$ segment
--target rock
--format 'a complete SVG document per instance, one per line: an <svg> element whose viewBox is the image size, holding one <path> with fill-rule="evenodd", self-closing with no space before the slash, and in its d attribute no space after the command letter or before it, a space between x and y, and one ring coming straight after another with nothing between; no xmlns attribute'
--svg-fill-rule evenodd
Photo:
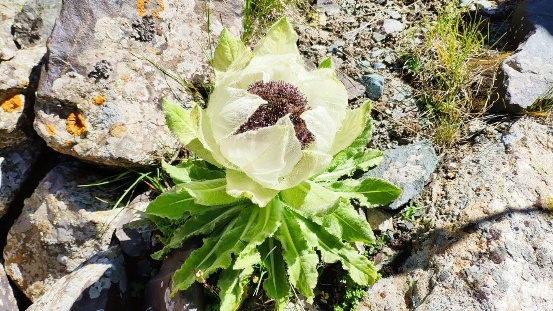
<svg viewBox="0 0 553 311"><path fill-rule="evenodd" d="M367 95L370 99L377 100L382 96L385 79L384 76L377 74L369 74L361 77L360 81L365 87L365 91Z"/></svg>
<svg viewBox="0 0 553 311"><path fill-rule="evenodd" d="M13 36L11 31L14 19L16 15L22 8L26 1L27 0L4 0L0 2L1 9L0 12L0 48L8 50L16 51L18 49L14 43Z"/></svg>
<svg viewBox="0 0 553 311"><path fill-rule="evenodd" d="M325 13L330 16L332 15L336 15L340 13L340 6L333 0L316 0L314 4L313 3L313 7Z"/></svg>
<svg viewBox="0 0 553 311"><path fill-rule="evenodd" d="M192 100L180 82L173 80L156 67L163 68L183 77L187 82L199 84L209 77L211 71L205 55L209 37L206 26L203 0L165 1L96 1L69 0L63 2L61 13L55 25L48 43L48 66L43 66L37 95L35 129L52 149L87 161L111 166L140 167L155 165L163 154L174 152L178 149L176 141L169 132L161 107L161 99L167 98L176 102L188 103ZM212 39L216 38L224 25L235 35L240 34L242 2L234 1L210 1L211 27Z"/></svg>
<svg viewBox="0 0 553 311"><path fill-rule="evenodd" d="M19 48L26 48L36 46L44 46L52 30L54 23L60 12L62 1L60 0L28 0L20 11L15 15L12 33L13 33L14 41Z"/></svg>
<svg viewBox="0 0 553 311"><path fill-rule="evenodd" d="M18 310L17 302L14 295L13 291L9 283L8 277L5 273L3 266L0 260L0 310L7 310L5 311L14 310Z"/></svg>
<svg viewBox="0 0 553 311"><path fill-rule="evenodd" d="M382 28L385 34L390 34L398 32L401 32L404 28L404 24L399 21L395 19L385 19L383 22Z"/></svg>
<svg viewBox="0 0 553 311"><path fill-rule="evenodd" d="M16 53L14 57L7 61L0 61L0 148L3 148L16 145L25 141L34 135L29 134L32 126L32 120L29 113L32 108L33 98L39 71L38 63L39 64L46 50L43 46L29 49L21 50Z"/></svg>
<svg viewBox="0 0 553 311"><path fill-rule="evenodd" d="M20 190L22 185L30 175L31 169L42 149L43 145L41 141L26 141L15 147L0 148L0 217L6 213L9 206L18 191Z"/></svg>
<svg viewBox="0 0 553 311"><path fill-rule="evenodd" d="M25 311L41 311L45 310L68 311L74 310L85 311L110 310L128 310L129 300L129 294L127 280L124 265L124 259L120 249L116 245L106 250L97 254L85 263L69 274L61 278L56 282L38 299Z"/></svg>
<svg viewBox="0 0 553 311"><path fill-rule="evenodd" d="M380 42L386 39L386 35L376 32L373 32L372 34L372 38L375 40L373 41Z"/></svg>
<svg viewBox="0 0 553 311"><path fill-rule="evenodd" d="M393 230L392 216L393 215L385 211L378 208L373 208L375 209L370 209L367 213L367 220L373 230L378 230L382 232L389 230Z"/></svg>
<svg viewBox="0 0 553 311"><path fill-rule="evenodd" d="M527 310L553 310L553 289L550 284L553 279L553 221L549 213L553 208L553 154L551 125L543 125L529 118L522 118L514 123L507 135L512 138L502 141L497 137L484 144L462 152L466 155L459 163L457 179L435 178L429 186L431 202L429 215L436 227L420 238L411 255L399 269L399 273L379 280L369 291L363 307L369 310L500 310L504 311Z"/></svg>
<svg viewBox="0 0 553 311"><path fill-rule="evenodd" d="M187 242L180 250L176 250L171 253L168 258L164 260L163 264L158 274L147 283L145 293L145 310L153 311L190 310L204 310L203 286L196 282L187 290L177 292L175 296L170 296L172 281L172 277L176 270L180 268L185 260L189 257L190 253L201 245L196 242Z"/></svg>
<svg viewBox="0 0 553 311"><path fill-rule="evenodd" d="M337 78L343 83L348 93L348 100L352 100L357 98L361 96L365 93L365 87L361 84L355 80L339 71L336 71Z"/></svg>
<svg viewBox="0 0 553 311"><path fill-rule="evenodd" d="M112 209L112 204L122 195L122 190L112 185L85 187L79 186L95 183L107 177L96 172L99 170L77 162L66 162L58 165L44 177L30 198L25 201L25 205L21 214L9 231L3 254L5 262L6 273L33 302L59 279L75 270L81 264L100 251L106 250L110 244L114 230L129 218L127 214L128 210Z"/></svg>
<svg viewBox="0 0 553 311"><path fill-rule="evenodd" d="M500 99L494 105L494 110L498 111L517 112L532 105L553 83L553 44L553 38L551 34L553 30L553 20L550 15L553 10L553 2L545 0L531 0L519 2L514 12L509 33L509 42L515 46L522 42L514 54L504 60L500 68L496 85Z"/></svg>
<svg viewBox="0 0 553 311"><path fill-rule="evenodd" d="M438 163L438 159L433 146L429 141L423 141L414 144L402 146L384 152L384 160L380 165L364 174L363 177L378 177L386 180L401 188L403 192L397 199L390 204L387 208L393 210L397 209L421 192L431 173L433 173Z"/></svg>

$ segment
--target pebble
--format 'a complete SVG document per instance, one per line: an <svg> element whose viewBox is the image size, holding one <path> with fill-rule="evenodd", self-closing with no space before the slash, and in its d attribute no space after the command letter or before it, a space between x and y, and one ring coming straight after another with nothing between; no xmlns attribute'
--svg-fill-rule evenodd
<svg viewBox="0 0 553 311"><path fill-rule="evenodd" d="M383 23L382 28L385 33L385 34L389 34L402 31L404 29L404 25L400 21L393 19L385 19Z"/></svg>
<svg viewBox="0 0 553 311"><path fill-rule="evenodd" d="M402 17L400 13L394 10L388 10L387 13L391 18L395 19L397 20L402 18L400 17Z"/></svg>
<svg viewBox="0 0 553 311"><path fill-rule="evenodd" d="M372 38L377 42L380 42L384 40L386 37L387 36L382 34L375 32L372 34Z"/></svg>
<svg viewBox="0 0 553 311"><path fill-rule="evenodd" d="M386 65L384 63L380 62L376 62L373 64L373 68L378 70L379 69L386 69Z"/></svg>
<svg viewBox="0 0 553 311"><path fill-rule="evenodd" d="M377 100L378 99L382 96L385 79L382 75L376 74L370 74L362 77L360 82L365 86L367 96L371 99L373 100Z"/></svg>

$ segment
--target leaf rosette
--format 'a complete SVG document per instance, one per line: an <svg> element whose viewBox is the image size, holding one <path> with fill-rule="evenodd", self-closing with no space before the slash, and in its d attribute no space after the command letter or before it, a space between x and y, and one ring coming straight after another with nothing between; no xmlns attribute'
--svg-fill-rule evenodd
<svg viewBox="0 0 553 311"><path fill-rule="evenodd" d="M379 163L383 156L382 152L365 148L371 134L370 109L368 102L356 109L348 109L348 98L346 89L336 76L330 59L324 60L316 70L307 70L296 46L298 36L285 18L277 22L251 51L238 39L225 30L221 33L212 64L215 71L215 84L205 109L195 105L189 110L168 101L163 102L167 123L175 137L202 160L186 160L175 167L163 162L163 167L176 184L174 188L162 194L149 205L147 213L163 232L165 248L153 256L162 258L189 238L198 235L205 237L203 246L193 252L173 277L173 292L186 289L195 281L202 281L212 273L222 268L219 282L222 310L233 310L239 307L254 265L262 267L268 276L263 282L265 293L276 301L277 309L290 299L290 285L312 301L318 276L317 267L319 262L332 263L340 261L355 282L367 286L375 282L376 272L371 262L352 247L351 242L372 243L374 238L371 228L355 209L352 202L365 207L384 205L395 199L402 192L396 187L378 178L366 178L361 181L350 177L357 171L365 171Z"/></svg>

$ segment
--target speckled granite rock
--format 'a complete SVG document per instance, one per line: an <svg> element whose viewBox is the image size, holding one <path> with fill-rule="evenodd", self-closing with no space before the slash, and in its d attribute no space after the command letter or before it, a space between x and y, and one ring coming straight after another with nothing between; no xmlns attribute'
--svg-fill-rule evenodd
<svg viewBox="0 0 553 311"><path fill-rule="evenodd" d="M31 169L43 147L43 143L39 141L27 141L14 147L0 148L0 217L6 212L9 205L14 198L16 194L20 189L22 184L30 175Z"/></svg>
<svg viewBox="0 0 553 311"><path fill-rule="evenodd" d="M128 310L129 291L127 289L128 285L124 265L124 259L118 246L114 246L105 251L99 253L84 264L69 274L61 278L46 291L45 294L35 301L26 311L42 311L46 310L67 311L75 310L84 311L113 310Z"/></svg>
<svg viewBox="0 0 553 311"><path fill-rule="evenodd" d="M11 30L15 16L22 8L26 1L27 0L0 0L0 57L3 50L7 51L10 50L14 51L18 49L17 48L13 40L13 36ZM1 56L0 60L4 60Z"/></svg>
<svg viewBox="0 0 553 311"><path fill-rule="evenodd" d="M515 123L507 134L497 134L497 138L489 140L483 137L477 145L464 151L467 155L461 160L454 179L436 178L430 185L430 205L425 214L434 222L435 227L414 244L413 252L397 274L379 280L368 292L368 298L358 310L470 310L481 311L553 310L553 217L553 143L553 123L542 125L531 119L523 118Z"/></svg>
<svg viewBox="0 0 553 311"><path fill-rule="evenodd" d="M162 97L186 103L191 100L181 85L165 75L148 60L181 76L189 82L199 82L211 74L205 53L209 49L203 0L155 1L115 1L69 0L63 2L61 13L48 42L48 66L43 67L37 96L35 128L51 148L87 161L113 166L142 167L155 164L163 153L175 151L177 144L166 126L161 107ZM211 11L211 32L217 36L224 25L236 34L240 33L241 17L241 0L227 1L210 1Z"/></svg>
<svg viewBox="0 0 553 311"><path fill-rule="evenodd" d="M14 18L13 33L14 41L19 48L27 48L40 45L44 46L53 28L55 21L59 14L62 2L61 0L27 0L24 5Z"/></svg>
<svg viewBox="0 0 553 311"><path fill-rule="evenodd" d="M2 264L0 262L0 310L7 310L5 311L14 310L18 310L17 302L16 301L11 287L8 280L7 275L6 275Z"/></svg>
<svg viewBox="0 0 553 311"><path fill-rule="evenodd" d="M24 293L33 301L39 297L60 278L73 271L84 262L98 252L107 249L111 240L113 231L129 218L125 210L113 209L110 203L118 200L122 190L108 186L78 187L96 182L106 177L99 174L97 169L77 162L67 162L58 165L45 176L29 199L25 200L25 205L21 214L8 233L7 242L3 252L6 272Z"/></svg>
<svg viewBox="0 0 553 311"><path fill-rule="evenodd" d="M402 189L403 193L386 208L394 210L397 209L421 192L426 182L438 164L438 158L431 142L427 141L420 142L407 145L384 151L384 159L382 163L375 168L366 173L364 176L369 176L382 178L394 184Z"/></svg>

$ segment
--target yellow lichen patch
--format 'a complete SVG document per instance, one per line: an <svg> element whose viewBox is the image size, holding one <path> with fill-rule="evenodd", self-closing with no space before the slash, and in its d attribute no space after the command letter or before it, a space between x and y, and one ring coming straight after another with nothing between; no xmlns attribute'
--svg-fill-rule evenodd
<svg viewBox="0 0 553 311"><path fill-rule="evenodd" d="M165 7L163 0L157 0L158 9L157 10L153 10L152 15L156 18L160 18L160 13L164 11Z"/></svg>
<svg viewBox="0 0 553 311"><path fill-rule="evenodd" d="M137 8L139 16L142 17L145 15L146 9L146 4L150 1L148 0L137 0Z"/></svg>
<svg viewBox="0 0 553 311"><path fill-rule="evenodd" d="M21 95L17 94L16 94L3 101L0 105L1 108L5 111L9 113L13 113L13 112L22 110L23 106L23 102L21 99Z"/></svg>
<svg viewBox="0 0 553 311"><path fill-rule="evenodd" d="M119 138L122 137L127 130L126 126L122 123L118 123L120 122L113 124L111 128L110 129L110 134L115 137Z"/></svg>
<svg viewBox="0 0 553 311"><path fill-rule="evenodd" d="M105 100L104 96L103 98L100 94L96 95L92 100L93 104L98 105L98 106L104 104L106 100Z"/></svg>
<svg viewBox="0 0 553 311"><path fill-rule="evenodd" d="M130 76L127 74L125 74L121 76L121 80L125 82L128 82L130 80Z"/></svg>
<svg viewBox="0 0 553 311"><path fill-rule="evenodd" d="M547 197L546 198L546 202L547 208L548 210L553 212L553 197L549 196Z"/></svg>
<svg viewBox="0 0 553 311"><path fill-rule="evenodd" d="M68 116L66 120L66 131L71 134L75 136L79 136L85 133L86 131L86 123L84 117L78 112L73 112L68 115Z"/></svg>
<svg viewBox="0 0 553 311"><path fill-rule="evenodd" d="M47 133L51 136L54 136L55 134L55 130L54 126L53 126L50 124L46 124L45 129Z"/></svg>

